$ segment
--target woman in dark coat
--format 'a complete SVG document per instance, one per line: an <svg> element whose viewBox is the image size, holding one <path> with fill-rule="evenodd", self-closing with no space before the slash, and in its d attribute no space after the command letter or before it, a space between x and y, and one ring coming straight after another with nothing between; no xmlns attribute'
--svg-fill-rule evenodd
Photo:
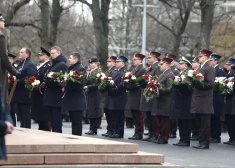
<svg viewBox="0 0 235 168"><path fill-rule="evenodd" d="M62 100L62 110L66 110L69 111L70 121L71 119L72 125L72 134L75 135L82 135L82 122L83 110L86 110L86 102L85 93L83 88L85 83L85 77L81 83L76 83L72 82L69 80L66 82L64 90L64 97ZM83 66L80 62L80 54L75 52L70 55L69 60L70 67L69 67L68 71L75 71L77 70L84 73L86 72L84 67Z"/></svg>
<svg viewBox="0 0 235 168"><path fill-rule="evenodd" d="M87 108L88 106L87 116L90 120L90 131L85 133L86 134L91 135L95 135L97 134L97 130L98 124L101 114L101 110L102 110L100 105L101 103L101 96L94 78L97 73L99 73L99 69L98 64L99 66L99 61L97 58L93 58L89 60L89 64L91 71L88 77L86 85L84 88L86 90L87 94Z"/></svg>

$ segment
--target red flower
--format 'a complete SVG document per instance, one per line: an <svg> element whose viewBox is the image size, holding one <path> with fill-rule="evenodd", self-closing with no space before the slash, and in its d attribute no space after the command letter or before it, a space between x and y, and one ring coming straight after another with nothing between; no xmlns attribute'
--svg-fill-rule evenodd
<svg viewBox="0 0 235 168"><path fill-rule="evenodd" d="M196 75L199 73L197 71L193 71L193 74Z"/></svg>

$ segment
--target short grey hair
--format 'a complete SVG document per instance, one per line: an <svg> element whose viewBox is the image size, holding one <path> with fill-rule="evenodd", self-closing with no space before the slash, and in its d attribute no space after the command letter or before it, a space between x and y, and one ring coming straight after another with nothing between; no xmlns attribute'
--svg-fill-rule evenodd
<svg viewBox="0 0 235 168"><path fill-rule="evenodd" d="M62 53L62 49L58 46L54 46L50 49L53 50L55 50L59 52L61 54Z"/></svg>

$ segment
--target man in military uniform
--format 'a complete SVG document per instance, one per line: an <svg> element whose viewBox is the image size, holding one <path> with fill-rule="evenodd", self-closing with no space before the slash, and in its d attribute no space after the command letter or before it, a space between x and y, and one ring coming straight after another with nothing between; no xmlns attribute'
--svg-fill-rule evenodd
<svg viewBox="0 0 235 168"><path fill-rule="evenodd" d="M118 56L116 62L116 69L114 73L112 74L112 78L114 82L117 86L117 89L115 90L108 91L108 94L110 98L109 100L109 104L108 109L112 112L114 120L114 134L108 137L113 138L123 138L124 134L124 117L125 119L124 113L127 97L126 88L123 84L122 77L126 71L125 64L127 63L128 59L124 56Z"/></svg>
<svg viewBox="0 0 235 168"><path fill-rule="evenodd" d="M215 72L214 68L210 66L209 59L209 58L212 53L212 52L206 49L202 50L201 50L198 57L200 65L200 68L198 72L204 75L204 80L202 84L200 83L193 83L194 88L193 89L193 94L191 104L191 113L195 114L195 117L198 122L200 126L199 133L199 144L197 145L192 146L197 149L209 149L210 137L210 126L211 116L214 112L213 107L213 89L215 78Z"/></svg>
<svg viewBox="0 0 235 168"><path fill-rule="evenodd" d="M140 105L141 91L137 85L136 83L134 84L132 84L128 85L128 89L129 91L127 95L127 103L130 108L131 112L135 127L135 131L133 136L128 138L128 139L133 140L141 140L143 136L144 128L143 119L143 115L141 111L140 110ZM145 74L146 72L143 66L142 62L145 57L145 55L139 54L135 54L132 60L133 60L133 66L134 68L131 73L137 78Z"/></svg>
<svg viewBox="0 0 235 168"><path fill-rule="evenodd" d="M221 141L221 128L220 117L222 113L222 105L224 100L223 99L224 97L218 91L214 90L213 93L213 100L214 114L211 115L211 136L210 143L220 143ZM225 74L218 64L221 57L220 55L216 54L211 54L210 59L210 64L215 70L215 76L218 77L225 77Z"/></svg>
<svg viewBox="0 0 235 168"><path fill-rule="evenodd" d="M147 119L146 119L149 131L148 135L147 137L142 139L142 141L147 141L152 142L157 140L159 133L159 125L157 115L152 113L152 104L153 100L150 100L147 102L142 92L141 96L140 111L145 112L146 116ZM147 75L148 74L155 78L158 78L162 72L160 70L158 63L159 63L158 60L161 55L159 52L151 51L149 54L148 58L147 56L147 61L149 65L149 67L147 71Z"/></svg>
<svg viewBox="0 0 235 168"><path fill-rule="evenodd" d="M47 108L43 107L43 98L44 88L39 88L32 91L32 98L31 115L32 119L36 121L37 122L39 127L37 128L40 130L49 131L51 130L50 126L49 117L49 112ZM42 83L44 78L47 71L50 66L50 60L49 62L50 54L45 48L41 47L41 51L38 55L38 57L40 64L37 68L37 74L36 78Z"/></svg>
<svg viewBox="0 0 235 168"><path fill-rule="evenodd" d="M171 66L171 68L170 66L172 72L173 72L175 76L179 76L180 73L179 72L178 67L175 66L179 63L175 61L177 57L177 56L173 54L169 54L165 57L168 58L172 59ZM176 138L177 126L177 120L171 119L170 120L170 125L169 138Z"/></svg>
<svg viewBox="0 0 235 168"><path fill-rule="evenodd" d="M112 135L114 132L114 126L113 115L111 111L111 110L108 109L109 102L108 91L103 91L102 93L101 91L102 97L102 103L104 112L106 117L107 125L107 132L101 135L107 137ZM107 61L107 65L108 69L105 73L106 76L108 77L112 77L112 75L114 72L116 67L115 66L115 62L117 58L118 57L112 56L110 56Z"/></svg>

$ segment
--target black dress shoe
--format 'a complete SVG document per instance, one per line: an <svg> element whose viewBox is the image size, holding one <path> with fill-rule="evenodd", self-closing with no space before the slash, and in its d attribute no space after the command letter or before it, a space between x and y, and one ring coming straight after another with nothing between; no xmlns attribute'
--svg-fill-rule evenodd
<svg viewBox="0 0 235 168"><path fill-rule="evenodd" d="M176 138L176 135L171 133L169 134L169 138Z"/></svg>
<svg viewBox="0 0 235 168"><path fill-rule="evenodd" d="M190 146L190 144L185 142L181 142L177 145L181 147L186 147Z"/></svg>
<svg viewBox="0 0 235 168"><path fill-rule="evenodd" d="M148 142L157 143L158 139L158 137L154 137L154 136L148 140Z"/></svg>
<svg viewBox="0 0 235 168"><path fill-rule="evenodd" d="M114 134L109 137L111 138L122 138L124 137L118 134Z"/></svg>
<svg viewBox="0 0 235 168"><path fill-rule="evenodd" d="M210 143L220 143L222 141L219 139L211 138L210 141Z"/></svg>
<svg viewBox="0 0 235 168"><path fill-rule="evenodd" d="M175 146L180 146L178 145L182 142L178 142L173 144Z"/></svg>
<svg viewBox="0 0 235 168"><path fill-rule="evenodd" d="M230 141L223 142L223 144L232 145L234 145L235 141L229 140Z"/></svg>
<svg viewBox="0 0 235 168"><path fill-rule="evenodd" d="M138 135L134 134L136 135L133 135L133 137L129 137L128 139L133 140L141 140L142 138L142 136Z"/></svg>
<svg viewBox="0 0 235 168"><path fill-rule="evenodd" d="M107 137L109 136L109 132L107 132L105 133L100 135Z"/></svg>
<svg viewBox="0 0 235 168"><path fill-rule="evenodd" d="M194 145L193 148L200 149L209 149L209 146L200 144L196 145Z"/></svg>
<svg viewBox="0 0 235 168"><path fill-rule="evenodd" d="M153 137L148 136L148 137L142 139L142 141L147 141Z"/></svg>
<svg viewBox="0 0 235 168"><path fill-rule="evenodd" d="M84 134L91 135L97 135L97 132L91 131L87 132Z"/></svg>
<svg viewBox="0 0 235 168"><path fill-rule="evenodd" d="M193 136L189 139L192 141L198 141L199 140L197 136Z"/></svg>
<svg viewBox="0 0 235 168"><path fill-rule="evenodd" d="M159 144L168 144L168 141L163 140L165 139L159 138L158 139L156 143Z"/></svg>

